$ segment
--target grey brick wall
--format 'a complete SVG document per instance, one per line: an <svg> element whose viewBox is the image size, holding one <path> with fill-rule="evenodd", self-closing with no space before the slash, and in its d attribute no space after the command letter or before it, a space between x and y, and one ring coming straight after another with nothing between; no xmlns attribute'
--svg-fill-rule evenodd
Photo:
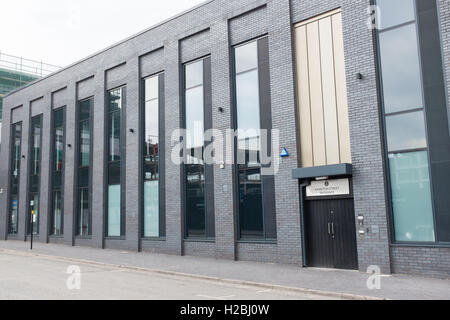
<svg viewBox="0 0 450 320"><path fill-rule="evenodd" d="M366 0L351 1L335 0L323 0L321 1L293 1L293 23L299 22L320 14L341 7L342 11L345 58L347 78L348 101L353 169L353 185L355 208L355 214L364 216L367 227L378 226L380 232L376 234L368 233L364 239L358 238L358 253L359 267L361 271L366 271L369 265L379 265L383 272L390 273L388 225L386 214L386 204L382 145L377 90L376 63L372 38L372 32L367 26L368 15L367 11L370 1ZM362 81L356 79L356 73L362 73L364 77Z"/></svg>
<svg viewBox="0 0 450 320"><path fill-rule="evenodd" d="M165 72L166 186L166 238L142 241L142 251L162 253L197 255L221 258L302 264L298 182L291 178L291 170L298 166L297 147L295 75L292 25L322 13L341 7L343 19L351 140L354 177L355 215L364 215L369 234L358 240L359 268L364 272L369 265L379 265L384 272L443 273L450 260L449 250L434 248L414 248L390 247L384 176L383 155L377 88L376 65L372 32L367 26L369 0L214 0L197 7L184 14L150 29L13 94L5 98L2 134L3 143L0 155L0 186L6 190L0 198L0 238L6 239L8 183L10 124L19 121L23 122L22 154L28 155L30 102L43 96L44 131L43 136L43 161L41 199L48 198L48 193L51 108L66 106L66 144L75 144L75 107L78 100L94 95L92 210L93 235L86 239L77 239L73 236L75 180L75 147L66 148L64 210L64 238L49 238L50 242L138 251L139 233L139 194L138 190L139 162L139 83L141 78L161 71ZM224 131L232 127L233 105L231 85L231 46L267 34L269 41L270 70L273 128L280 129L281 147L286 147L291 156L280 161L280 171L275 178L275 191L278 239L276 243L236 243L235 196L233 192L233 166L214 167L215 195L216 240L212 242L184 242L180 167L172 163L170 157L172 132L180 126L180 81L181 63L211 54L212 69L213 127ZM126 126L126 159L124 163L126 193L126 237L116 240L104 239L105 189L104 173L105 113L105 91L121 85L127 85ZM450 85L450 5L448 1L439 0L442 31L443 49L447 80ZM27 184L27 158L22 163L20 183L20 231L15 239L24 239ZM46 227L49 205L41 203L41 234L39 241L47 242ZM363 73L364 80L356 80L355 73ZM128 132L131 127L136 133Z"/></svg>

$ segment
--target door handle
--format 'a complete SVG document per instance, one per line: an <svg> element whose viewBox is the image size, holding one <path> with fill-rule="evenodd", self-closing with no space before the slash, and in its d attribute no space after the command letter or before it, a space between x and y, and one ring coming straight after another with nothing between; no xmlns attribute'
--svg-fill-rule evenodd
<svg viewBox="0 0 450 320"><path fill-rule="evenodd" d="M331 225L331 229L332 237L334 238L335 237L335 233L334 222L332 222Z"/></svg>
<svg viewBox="0 0 450 320"><path fill-rule="evenodd" d="M329 221L328 226L328 233L331 237L332 234L331 229L331 224Z"/></svg>

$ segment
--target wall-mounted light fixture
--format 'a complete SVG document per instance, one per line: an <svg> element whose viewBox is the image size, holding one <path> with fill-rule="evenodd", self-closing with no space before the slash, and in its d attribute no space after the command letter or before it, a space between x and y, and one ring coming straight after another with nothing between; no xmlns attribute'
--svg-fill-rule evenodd
<svg viewBox="0 0 450 320"><path fill-rule="evenodd" d="M131 128L130 130L129 128L129 132L133 134L135 133L135 130Z"/></svg>
<svg viewBox="0 0 450 320"><path fill-rule="evenodd" d="M67 145L68 148L72 148L72 145L70 144Z"/></svg>
<svg viewBox="0 0 450 320"><path fill-rule="evenodd" d="M356 75L356 79L358 80L362 80L363 79L363 75L361 73L357 73Z"/></svg>
<svg viewBox="0 0 450 320"><path fill-rule="evenodd" d="M219 107L218 109L220 113L223 113L224 112L224 108L223 107Z"/></svg>
<svg viewBox="0 0 450 320"><path fill-rule="evenodd" d="M26 156L24 155L22 155L22 159L26 159Z"/></svg>

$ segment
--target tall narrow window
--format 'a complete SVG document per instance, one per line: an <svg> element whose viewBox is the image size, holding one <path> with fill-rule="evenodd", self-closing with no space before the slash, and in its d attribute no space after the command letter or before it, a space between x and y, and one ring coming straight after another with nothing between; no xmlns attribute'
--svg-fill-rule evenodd
<svg viewBox="0 0 450 320"><path fill-rule="evenodd" d="M108 93L109 100L108 109L108 152L107 156L108 176L108 193L107 222L107 237L119 237L124 234L122 205L121 178L121 162L122 158L121 145L121 137L122 115L124 104L124 96L125 88L124 87L113 90Z"/></svg>
<svg viewBox="0 0 450 320"><path fill-rule="evenodd" d="M268 39L266 37L234 48L235 70L235 85L237 132L237 160L239 207L239 238L244 239L264 239L271 240L276 239L276 231L274 197L274 182L273 177L261 176L261 129L271 130L270 91L268 57L263 55L268 55Z"/></svg>
<svg viewBox="0 0 450 320"><path fill-rule="evenodd" d="M205 145L204 132L212 127L211 99L210 58L209 57L184 65L184 112L186 135L185 145L186 149L184 172L185 184L185 234L186 238L211 238L215 237L214 216L213 173L211 164L205 164L203 156Z"/></svg>
<svg viewBox="0 0 450 320"><path fill-rule="evenodd" d="M428 157L428 144L426 134L424 107L424 100L417 29L415 1L411 0L392 1L388 0L376 0L381 12L380 29L378 33L384 109L390 176L391 194L395 236L396 241L415 242L435 242L435 235Z"/></svg>
<svg viewBox="0 0 450 320"><path fill-rule="evenodd" d="M65 109L61 108L53 111L53 147L52 180L52 213L50 234L57 236L63 235L63 179L65 152L64 154L65 136Z"/></svg>
<svg viewBox="0 0 450 320"><path fill-rule="evenodd" d="M32 221L27 226L31 225L31 231L29 226L28 229L28 234L31 234L32 231L34 235L39 235L40 201L40 182L41 160L41 149L42 127L42 115L32 118L31 125L31 143L29 184L29 198L30 202L28 205L29 211L27 216L29 220L32 216Z"/></svg>
<svg viewBox="0 0 450 320"><path fill-rule="evenodd" d="M9 234L14 235L18 233L18 213L19 191L20 170L21 156L22 127L21 122L16 124L12 125L12 134L11 161L10 184L9 224L8 230Z"/></svg>
<svg viewBox="0 0 450 320"><path fill-rule="evenodd" d="M159 182L160 178L160 136L159 132L160 128L160 99L159 95L160 85L160 74L149 78L145 79L145 98L144 121L144 148L143 152L144 184L144 237L160 237L160 186Z"/></svg>
<svg viewBox="0 0 450 320"><path fill-rule="evenodd" d="M91 139L91 115L93 103L93 98L79 102L78 113L78 192L77 215L77 236L85 237L91 235L91 217L90 194L90 179L91 157L91 150L92 146Z"/></svg>

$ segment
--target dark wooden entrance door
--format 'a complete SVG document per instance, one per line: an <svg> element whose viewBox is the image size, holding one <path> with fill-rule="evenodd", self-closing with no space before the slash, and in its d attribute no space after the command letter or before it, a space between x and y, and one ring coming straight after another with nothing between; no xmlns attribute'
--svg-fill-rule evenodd
<svg viewBox="0 0 450 320"><path fill-rule="evenodd" d="M306 265L309 267L318 267L342 269L358 269L357 260L356 233L353 199L337 199L335 200L316 200L306 201L305 206L305 226L304 226L306 242Z"/></svg>

